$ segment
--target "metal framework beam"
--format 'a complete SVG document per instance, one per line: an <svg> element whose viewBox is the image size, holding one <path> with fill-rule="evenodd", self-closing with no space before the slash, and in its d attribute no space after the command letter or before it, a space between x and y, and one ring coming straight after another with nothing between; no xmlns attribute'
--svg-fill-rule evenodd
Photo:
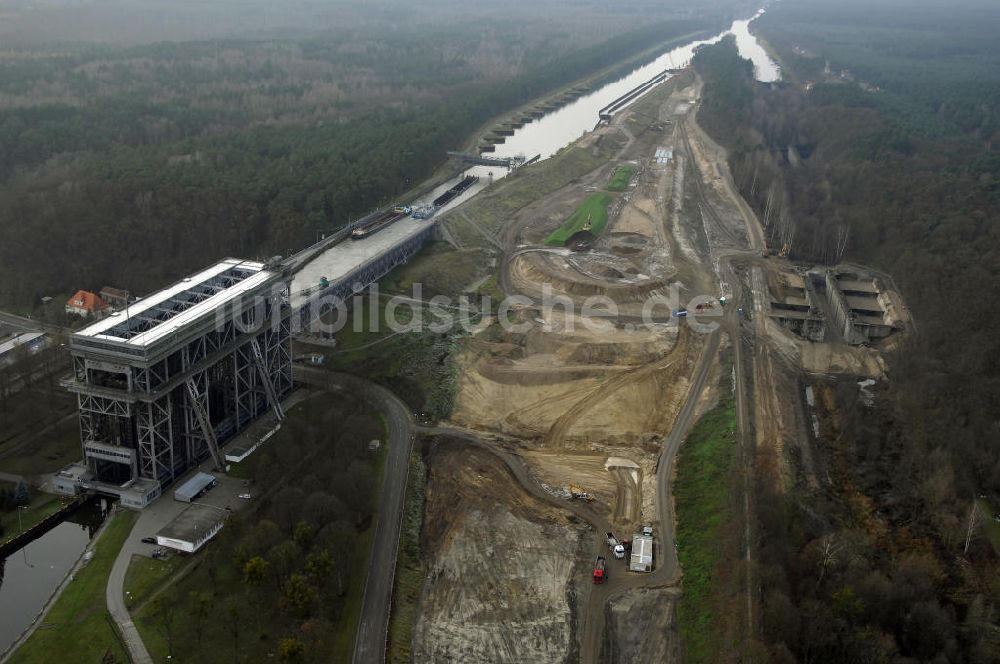
<svg viewBox="0 0 1000 664"><path fill-rule="evenodd" d="M254 338L251 342L255 363L267 396L267 398L276 416L279 421L283 420L285 416L284 412L277 395L275 388L265 364L264 358L257 338Z"/></svg>
<svg viewBox="0 0 1000 664"><path fill-rule="evenodd" d="M221 472L225 466L218 444L213 427L211 425L208 414L202 401L202 397L199 393L195 380L191 378L186 381L189 403L197 419L215 464L216 470Z"/></svg>

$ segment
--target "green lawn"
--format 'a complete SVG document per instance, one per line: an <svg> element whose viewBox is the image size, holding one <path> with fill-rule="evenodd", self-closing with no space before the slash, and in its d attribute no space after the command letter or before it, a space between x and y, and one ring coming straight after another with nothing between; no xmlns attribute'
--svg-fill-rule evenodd
<svg viewBox="0 0 1000 664"><path fill-rule="evenodd" d="M554 157L519 169L509 176L497 182L459 207L477 226L496 237L500 237L514 214L525 206L535 202L567 185L574 180L598 168L620 148L624 138L615 133L604 137L597 142L594 149L572 146L562 150ZM447 213L442 219L452 235L465 247L480 247L491 251L496 249L455 210Z"/></svg>
<svg viewBox="0 0 1000 664"><path fill-rule="evenodd" d="M600 234L608 220L608 207L613 199L609 194L601 192L589 195L570 217L565 220L561 226L550 234L545 240L545 244L551 246L563 246L569 238L578 232L584 230L589 220L590 226L589 230L596 236Z"/></svg>
<svg viewBox="0 0 1000 664"><path fill-rule="evenodd" d="M684 649L684 659L688 662L717 662L722 652L716 596L713 578L723 561L723 528L731 518L728 487L733 467L739 455L734 433L736 429L734 402L729 400L708 413L702 418L681 448L674 489L677 511L677 550L683 573L683 596L678 605L678 621Z"/></svg>
<svg viewBox="0 0 1000 664"><path fill-rule="evenodd" d="M174 554L165 560L159 560L143 556L133 555L127 571L124 586L126 593L126 606L131 610L145 603L158 591L164 586L165 582L191 559Z"/></svg>
<svg viewBox="0 0 1000 664"><path fill-rule="evenodd" d="M133 512L124 511L117 514L96 543L94 557L70 582L45 618L43 624L9 659L10 664L44 664L55 661L68 662L100 662L109 649L120 663L128 660L111 626L106 606L106 587L109 574L115 559L134 523L137 515Z"/></svg>
<svg viewBox="0 0 1000 664"><path fill-rule="evenodd" d="M32 490L32 500L28 507L22 510L20 517L21 522L19 526L17 510L1 514L0 521L2 525L0 541L5 541L19 535L22 529L27 530L61 508L64 502L57 496ZM12 492L16 485L4 483Z"/></svg>
<svg viewBox="0 0 1000 664"><path fill-rule="evenodd" d="M636 169L631 165L625 164L616 168L609 183L606 187L608 191L617 192L621 192L626 189Z"/></svg>

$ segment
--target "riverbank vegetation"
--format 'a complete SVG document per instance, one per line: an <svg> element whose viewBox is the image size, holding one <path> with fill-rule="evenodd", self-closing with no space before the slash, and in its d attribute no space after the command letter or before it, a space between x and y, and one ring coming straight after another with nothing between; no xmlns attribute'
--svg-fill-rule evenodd
<svg viewBox="0 0 1000 664"><path fill-rule="evenodd" d="M58 510L63 506L63 501L60 497L45 493L38 492L30 488L23 482L14 483L0 482L0 542L11 539L28 530Z"/></svg>
<svg viewBox="0 0 1000 664"><path fill-rule="evenodd" d="M175 577L175 567L144 565L130 572L130 584L146 598L135 607L134 619L154 659L201 660L205 652L214 653L213 661L264 661L290 651L301 653L301 661L350 662L363 588L384 447L369 449L370 440L386 441L383 421L352 394L318 392L291 409L282 429L240 467L250 478L253 501L248 511L232 515L219 535Z"/></svg>
<svg viewBox="0 0 1000 664"><path fill-rule="evenodd" d="M805 2L773 6L755 27L782 59L785 81L773 87L754 84L750 67L726 44L700 51L695 65L705 80L705 100L698 119L728 149L735 181L765 222L772 249L790 246L792 259L824 263L851 260L871 264L893 275L914 315L918 332L887 356L890 379L879 384L873 409L861 406L856 384L818 385L823 426L819 450L832 478L819 492L802 485L780 493L772 475L784 465L780 459L758 459L756 498L764 639L771 661L920 661L987 662L1000 660L1000 565L988 531L980 524L965 547L970 513L980 494L995 502L1000 493L1000 447L996 443L996 413L1000 412L1000 329L995 315L1000 297L989 285L999 282L1000 215L1000 47L995 34L1000 15L995 4L967 1L946 8L928 3Z"/></svg>
<svg viewBox="0 0 1000 664"><path fill-rule="evenodd" d="M127 661L124 650L112 626L106 604L106 587L112 566L137 517L135 512L121 511L111 517L102 534L92 545L94 554L90 561L69 580L65 588L45 617L43 626L35 631L8 659L9 664L44 664L52 661L54 657L65 661L96 662L108 661L121 662Z"/></svg>
<svg viewBox="0 0 1000 664"><path fill-rule="evenodd" d="M677 513L677 554L683 573L683 594L677 605L677 618L684 651L684 662L709 663L735 660L740 649L738 613L727 602L727 596L738 584L739 536L738 448L734 402L730 397L701 418L680 449L673 492Z"/></svg>
<svg viewBox="0 0 1000 664"><path fill-rule="evenodd" d="M443 164L445 150L457 148L492 116L676 37L722 26L726 7L696 18L675 18L680 9L649 9L642 26L595 3L565 11L558 23L537 20L561 9L556 5L505 7L502 20L490 21L496 10L432 2L414 8L403 23L376 4L341 10L343 20L301 24L278 31L178 42L135 43L129 46L35 41L0 55L0 219L12 222L0 224L0 303L25 306L45 295L113 284L140 294L224 256L267 256L292 251L377 205L388 203ZM15 13L5 25L34 20Z"/></svg>

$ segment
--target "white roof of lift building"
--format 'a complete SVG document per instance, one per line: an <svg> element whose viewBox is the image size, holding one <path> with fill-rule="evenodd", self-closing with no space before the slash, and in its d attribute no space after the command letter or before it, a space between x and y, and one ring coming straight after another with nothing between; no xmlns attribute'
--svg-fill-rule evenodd
<svg viewBox="0 0 1000 664"><path fill-rule="evenodd" d="M212 315L219 306L235 299L269 281L276 273L265 269L263 263L236 259L226 259L206 269L152 294L129 306L126 310L117 312L78 331L74 336L82 336L128 344L134 346L146 346L207 315ZM233 268L255 273L155 325L144 331L129 337L117 335L114 329L130 319L140 317L146 312L188 291L192 291Z"/></svg>

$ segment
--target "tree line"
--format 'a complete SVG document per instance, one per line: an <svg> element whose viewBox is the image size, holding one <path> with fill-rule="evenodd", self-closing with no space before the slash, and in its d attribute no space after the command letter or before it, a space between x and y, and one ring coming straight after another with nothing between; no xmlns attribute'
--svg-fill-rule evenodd
<svg viewBox="0 0 1000 664"><path fill-rule="evenodd" d="M730 44L702 50L694 62L707 84L699 121L730 149L730 162L738 185L762 218L768 217L772 249L790 235L793 259L830 264L845 259L871 264L893 275L915 317L919 331L888 356L888 379L879 385L874 409L862 408L854 383L815 386L830 395L831 409L821 409L823 428L820 445L833 482L817 493L799 485L787 494L776 490L774 476L786 463L779 459L759 458L755 490L763 609L763 647L771 661L917 661L990 662L1000 657L997 627L1000 590L997 553L982 525L965 550L970 513L979 496L1000 496L1000 447L996 433L1000 372L996 311L1000 297L991 287L1000 275L1000 196L1000 159L992 140L998 104L993 93L981 94L981 83L1000 77L1000 47L980 37L997 13L981 6L973 13L921 6L916 16L890 14L860 2L838 5L836 12L816 1L770 9L758 28L783 59L785 82L771 87L758 84ZM950 77L974 56L974 77ZM955 47L926 50L924 44L946 42ZM911 74L922 70L923 84L917 86Z"/></svg>
<svg viewBox="0 0 1000 664"><path fill-rule="evenodd" d="M225 255L268 256L294 250L380 204L385 204L442 165L446 149L458 147L486 120L507 109L677 36L712 27L721 21L717 17L649 25L560 55L534 47L537 58L522 64L515 75L463 77L453 68L436 66L442 54L461 46L454 31L429 49L405 39L397 49L384 41L352 58L354 70L385 77L402 56L439 75L434 83L402 90L391 105L359 92L348 96L356 107L315 116L293 102L284 116L278 99L293 94L283 88L269 96L268 77L285 78L260 65L248 84L262 100L260 105L227 102L223 90L234 82L230 70L178 65L179 50L169 46L143 47L142 56L130 55L119 74L97 71L102 77L118 77L129 101L115 93L86 104L56 103L0 110L0 171L6 175L0 190L0 302L24 305L43 295L114 284L140 294ZM348 58L333 47L315 39L287 47L314 63ZM179 93L157 80L161 59L183 89L188 82L193 98L174 98ZM76 72L86 65L70 58L56 63ZM38 79L64 80L44 67ZM273 54L271 67L283 71L281 58ZM188 59L201 63L199 48ZM318 64L320 74L337 78ZM155 101L161 91L168 101Z"/></svg>

